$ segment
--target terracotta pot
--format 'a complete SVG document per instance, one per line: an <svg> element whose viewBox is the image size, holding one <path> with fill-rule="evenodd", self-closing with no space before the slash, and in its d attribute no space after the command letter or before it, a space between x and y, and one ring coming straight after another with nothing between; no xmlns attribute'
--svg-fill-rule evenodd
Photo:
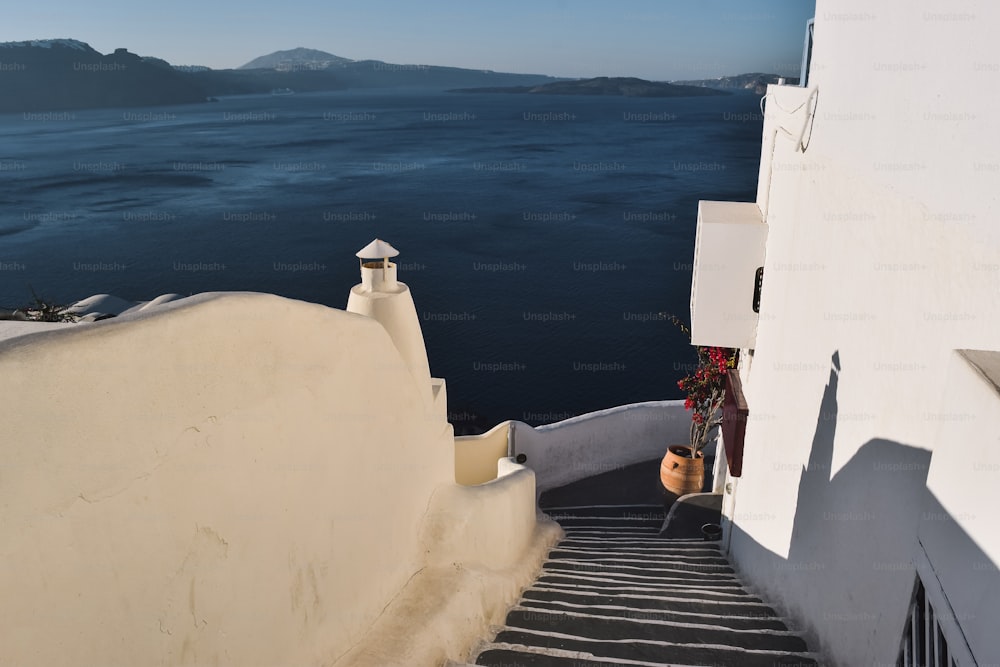
<svg viewBox="0 0 1000 667"><path fill-rule="evenodd" d="M661 462L660 471L660 480L665 489L679 496L702 491L705 475L703 454L700 450L695 458L691 458L691 448L687 446L675 445L669 447Z"/></svg>

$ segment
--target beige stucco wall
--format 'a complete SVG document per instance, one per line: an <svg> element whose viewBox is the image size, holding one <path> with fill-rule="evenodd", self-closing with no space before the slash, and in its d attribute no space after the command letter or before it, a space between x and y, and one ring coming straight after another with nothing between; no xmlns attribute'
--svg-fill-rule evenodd
<svg viewBox="0 0 1000 667"><path fill-rule="evenodd" d="M0 443L0 555L0 644L5 665L225 665L332 664L364 640L376 618L406 618L398 603L408 582L459 580L427 563L449 561L448 550L429 536L425 514L440 515L455 475L451 426L427 412L426 388L418 386L383 327L369 318L265 294L202 295L164 306L155 312L0 343L0 373L6 387L0 411L6 434ZM521 526L514 544L527 545L538 536L521 505L517 521L492 524L498 532ZM482 568L466 547L460 558ZM407 627L420 628L419 616Z"/></svg>
<svg viewBox="0 0 1000 667"><path fill-rule="evenodd" d="M505 458L493 463L499 471L499 478L475 487L452 485L440 487L431 500L422 527L422 543L428 548L425 566L400 592L388 613L379 619L362 641L338 663L337 667L405 667L442 665L449 659L464 663L479 642L491 635L490 629L502 624L508 609L535 578L546 555L563 534L559 524L536 512L534 472Z"/></svg>
<svg viewBox="0 0 1000 667"><path fill-rule="evenodd" d="M436 549L428 557L428 564L441 564L459 562L478 565L493 569L502 569L510 566L528 546L533 534L537 511L535 500L535 472L504 457L493 464L500 469L501 477L476 487L453 485L438 488L423 525L425 542ZM491 527L506 527L502 530L496 530Z"/></svg>

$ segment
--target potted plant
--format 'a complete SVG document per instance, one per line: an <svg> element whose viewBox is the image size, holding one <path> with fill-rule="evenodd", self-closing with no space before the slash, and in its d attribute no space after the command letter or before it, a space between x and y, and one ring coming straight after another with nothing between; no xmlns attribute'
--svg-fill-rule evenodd
<svg viewBox="0 0 1000 667"><path fill-rule="evenodd" d="M697 346L698 361L693 372L678 381L678 387L685 392L685 409L692 412L691 419L689 445L670 445L661 463L660 479L664 488L678 496L701 491L704 483L704 457L703 450L712 432L722 422L721 409L724 398L726 374L728 370L736 366L738 351L730 348L706 346ZM690 340L690 329L677 318L671 315L671 319Z"/></svg>

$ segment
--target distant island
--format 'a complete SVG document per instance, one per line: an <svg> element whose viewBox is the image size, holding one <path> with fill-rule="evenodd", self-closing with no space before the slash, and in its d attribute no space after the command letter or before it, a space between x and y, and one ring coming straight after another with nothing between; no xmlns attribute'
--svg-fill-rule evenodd
<svg viewBox="0 0 1000 667"><path fill-rule="evenodd" d="M780 78L785 78L788 85L797 85L799 80L797 77L781 77L776 74L763 73L755 72L709 79L678 81L672 82L677 85L701 87L722 90L746 90L762 95L766 93L767 85L777 83Z"/></svg>
<svg viewBox="0 0 1000 667"><path fill-rule="evenodd" d="M275 52L255 59L236 69L217 70L197 65L175 66L159 58L139 56L122 47L107 55L101 54L84 42L72 39L48 39L0 43L0 113L64 111L92 108L117 108L202 103L227 95L318 92L363 88L417 88L440 90L462 86L536 85L560 80L544 75L501 73L483 70L408 64L396 64L373 60L357 61L316 50L300 48Z"/></svg>
<svg viewBox="0 0 1000 667"><path fill-rule="evenodd" d="M104 107L132 107L205 102L207 94L198 82L159 59L144 59L121 48L108 55L102 55L85 43L70 38L0 43L0 112L60 111Z"/></svg>
<svg viewBox="0 0 1000 667"><path fill-rule="evenodd" d="M278 71L313 70L324 70L340 66L346 66L356 61L318 50L299 47L294 49L277 51L254 59L238 68L242 70L263 69L272 69Z"/></svg>
<svg viewBox="0 0 1000 667"><path fill-rule="evenodd" d="M631 77L598 77L589 79L561 81L532 86L492 87L462 88L448 91L455 93L492 93L554 95L584 95L640 97L683 97L721 95L729 94L725 91L705 87L657 82Z"/></svg>
<svg viewBox="0 0 1000 667"><path fill-rule="evenodd" d="M697 81L657 82L631 77L603 77L575 80L532 74L503 73L486 70L412 64L397 64L374 60L352 60L323 51L301 48L277 51L254 59L238 68L218 70L196 65L174 65L156 57L142 57L122 48L104 56L85 43L71 38L0 43L0 113L62 111L92 108L118 108L203 103L226 95L303 93L357 89L402 89L413 88L461 93L492 93L550 95L594 95L656 98L718 95L741 89L763 93L767 84L777 82L778 75L757 73Z"/></svg>

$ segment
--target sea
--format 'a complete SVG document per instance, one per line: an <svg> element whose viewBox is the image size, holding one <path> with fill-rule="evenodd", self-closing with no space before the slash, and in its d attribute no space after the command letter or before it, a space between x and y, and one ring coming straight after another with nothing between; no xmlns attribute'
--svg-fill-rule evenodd
<svg viewBox="0 0 1000 667"><path fill-rule="evenodd" d="M477 433L507 418L539 425L626 403L680 398L675 382L690 371L696 354L666 314L687 319L698 200L754 200L762 126L758 96L746 92L691 99L449 93L416 89L227 97L200 105L0 115L0 309L24 306L37 296L64 304L101 292L140 302L166 293L193 294L208 291L260 291L344 309L351 286L360 281L356 252L377 236L398 248L398 278L412 289L433 375L447 380L450 416L458 433Z"/></svg>

